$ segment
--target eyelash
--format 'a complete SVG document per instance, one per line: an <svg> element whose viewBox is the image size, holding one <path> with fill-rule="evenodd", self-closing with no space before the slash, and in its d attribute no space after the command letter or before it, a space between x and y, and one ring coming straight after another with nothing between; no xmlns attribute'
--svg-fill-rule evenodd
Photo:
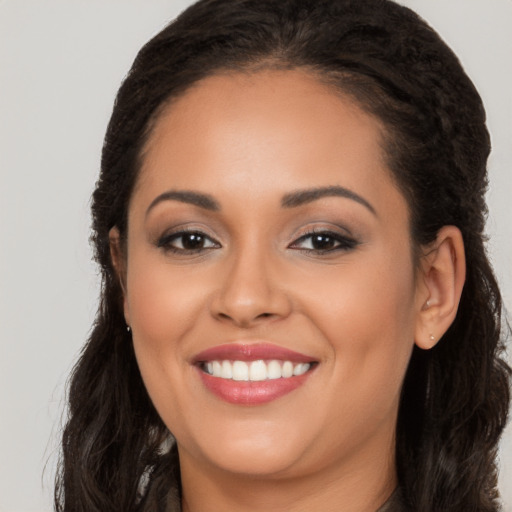
<svg viewBox="0 0 512 512"><path fill-rule="evenodd" d="M323 229L313 229L300 237L289 246L290 248L302 251L308 254L316 254L320 255L333 253L339 251L348 251L355 248L359 243L355 240L339 233ZM298 244L314 237L314 236L323 237L332 241L337 244L335 247L326 249L303 248L297 247Z"/></svg>
<svg viewBox="0 0 512 512"><path fill-rule="evenodd" d="M158 240L157 245L159 248L163 248L165 251L169 251L181 255L194 255L216 248L221 248L220 244L202 231L194 229L183 229L179 231L165 235ZM197 249L192 249L180 248L173 246L173 242L180 239L182 240L182 247L183 245L183 238L188 235L189 237L194 235L202 238L202 239L211 243L210 247L201 247Z"/></svg>
<svg viewBox="0 0 512 512"><path fill-rule="evenodd" d="M339 251L348 251L355 248L358 244L356 240L332 231L319 229L315 229L301 236L287 247L295 250L299 250L307 254L315 254L322 255L332 253ZM183 255L196 255L212 249L220 248L221 244L200 230L188 229L184 229L177 232L167 234L160 238L157 243L158 247L176 254ZM298 247L298 245L315 236L322 237L335 243L335 247L325 249L305 248ZM204 242L208 241L209 246L195 249L187 249L183 247L183 238L188 235L200 237ZM174 246L173 242L182 239L181 248Z"/></svg>

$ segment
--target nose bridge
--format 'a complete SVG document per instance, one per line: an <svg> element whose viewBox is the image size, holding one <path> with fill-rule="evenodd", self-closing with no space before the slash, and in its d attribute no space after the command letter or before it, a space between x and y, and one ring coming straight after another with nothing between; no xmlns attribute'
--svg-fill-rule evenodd
<svg viewBox="0 0 512 512"><path fill-rule="evenodd" d="M289 313L290 305L288 298L280 285L276 263L276 255L272 254L271 249L260 242L255 237L251 240L238 246L227 258L226 267L214 306L214 315L226 319L228 318L239 325L248 326L257 321L264 319L283 317Z"/></svg>

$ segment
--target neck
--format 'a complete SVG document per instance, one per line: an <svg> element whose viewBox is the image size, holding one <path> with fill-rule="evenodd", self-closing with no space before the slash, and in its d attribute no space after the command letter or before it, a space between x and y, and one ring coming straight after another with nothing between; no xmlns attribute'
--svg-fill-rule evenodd
<svg viewBox="0 0 512 512"><path fill-rule="evenodd" d="M391 449L368 453L367 458L358 453L358 460L347 460L322 469L313 473L299 476L281 475L266 476L242 475L212 467L203 461L198 465L180 450L180 461L182 478L183 512L273 512L281 511L294 512L309 510L356 512L377 511L391 495L397 484L394 456L394 447Z"/></svg>

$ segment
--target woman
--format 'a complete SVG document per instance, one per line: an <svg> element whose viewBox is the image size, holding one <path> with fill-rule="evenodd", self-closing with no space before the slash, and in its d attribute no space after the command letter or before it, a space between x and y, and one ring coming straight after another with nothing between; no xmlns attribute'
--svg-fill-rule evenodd
<svg viewBox="0 0 512 512"><path fill-rule="evenodd" d="M500 356L500 293L484 251L486 161L490 147L480 98L452 52L415 13L388 0L203 0L187 10L141 50L118 95L105 140L101 174L93 198L93 239L103 274L102 300L94 330L73 375L70 391L70 416L63 438L63 461L56 497L57 510L207 510L497 511L495 451L508 414L510 370Z"/></svg>

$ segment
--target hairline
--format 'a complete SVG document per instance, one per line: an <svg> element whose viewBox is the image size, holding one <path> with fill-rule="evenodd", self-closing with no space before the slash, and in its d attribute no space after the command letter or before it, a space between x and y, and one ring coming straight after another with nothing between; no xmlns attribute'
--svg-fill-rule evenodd
<svg viewBox="0 0 512 512"><path fill-rule="evenodd" d="M389 148L397 136L394 129L379 116L376 108L372 108L368 101L363 101L361 88L354 83L351 87L350 78L379 89L380 95L386 94L374 79L362 73L345 69L336 70L328 67L306 63L294 63L286 57L275 52L274 54L221 65L211 68L180 89L169 92L153 111L145 124L140 143L140 148L137 154L137 166L134 182L126 206L126 228L128 224L128 217L131 201L136 192L143 177L146 158L151 146L154 132L161 118L172 109L173 105L206 80L213 77L231 77L243 75L250 77L266 71L302 71L341 99L349 101L352 105L371 117L377 123L383 168L387 170L390 178L406 202L408 212L407 216L411 259L415 273L419 269L423 253L421 243L414 237L414 227L412 198L393 170L393 157Z"/></svg>

